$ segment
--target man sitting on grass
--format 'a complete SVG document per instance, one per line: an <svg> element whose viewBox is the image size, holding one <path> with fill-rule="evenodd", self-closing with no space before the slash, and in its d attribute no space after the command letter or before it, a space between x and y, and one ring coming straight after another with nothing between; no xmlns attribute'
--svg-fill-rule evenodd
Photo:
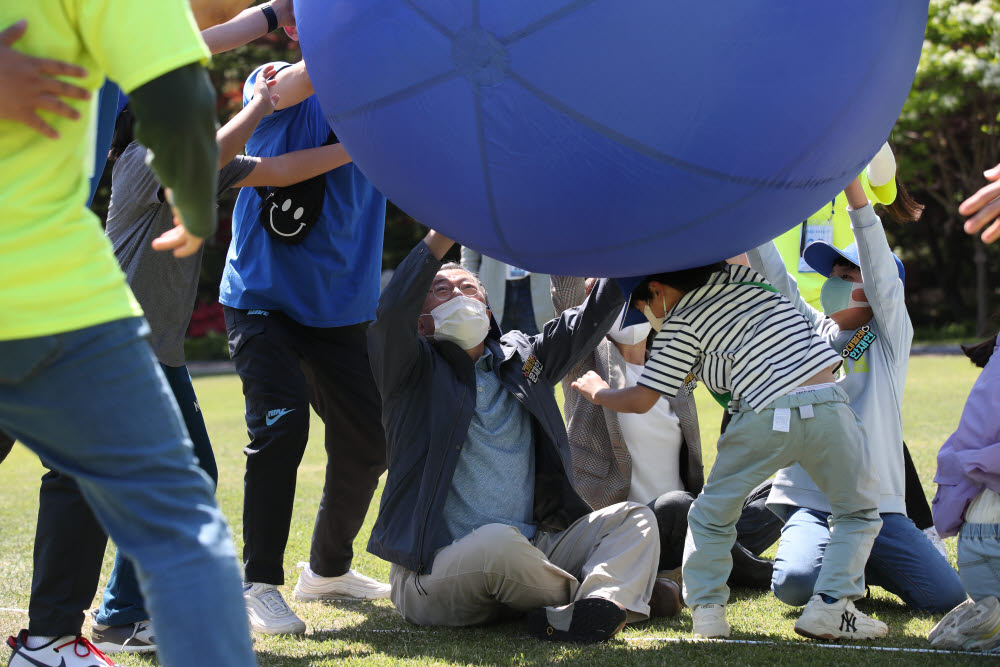
<svg viewBox="0 0 1000 667"><path fill-rule="evenodd" d="M391 562L391 600L406 620L421 625L463 626L485 623L511 614L528 612L527 631L541 639L591 642L609 639L627 623L648 618L655 584L658 592L651 607L675 614L680 603L676 586L656 582L659 543L654 514L644 505L622 502L594 513L572 487L570 446L552 387L604 337L624 302L618 286L601 280L583 306L568 310L533 337L514 330L502 336L488 309L487 296L475 276L458 265L440 262L454 241L431 231L399 267L380 299L377 316L368 333L369 356L383 402L382 417L388 444L388 476L368 550Z"/></svg>

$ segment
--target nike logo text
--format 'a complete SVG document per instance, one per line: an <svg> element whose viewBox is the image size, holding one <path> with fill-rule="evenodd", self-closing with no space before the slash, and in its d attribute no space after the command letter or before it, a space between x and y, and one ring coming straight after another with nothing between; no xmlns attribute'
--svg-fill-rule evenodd
<svg viewBox="0 0 1000 667"><path fill-rule="evenodd" d="M275 409L267 412L265 420L268 426L272 425L282 417L291 412L295 409Z"/></svg>

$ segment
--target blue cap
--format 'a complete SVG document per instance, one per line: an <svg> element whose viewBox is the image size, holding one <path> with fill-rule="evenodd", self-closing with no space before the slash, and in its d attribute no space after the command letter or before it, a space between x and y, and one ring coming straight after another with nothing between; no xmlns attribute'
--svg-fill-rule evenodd
<svg viewBox="0 0 1000 667"><path fill-rule="evenodd" d="M807 246L803 254L803 258L808 265L818 273L824 276L829 276L832 272L834 261L838 256L847 260L856 265L861 266L856 242L849 245L842 250L824 241L814 241ZM905 280L905 270L901 259L893 253L900 280Z"/></svg>
<svg viewBox="0 0 1000 667"><path fill-rule="evenodd" d="M625 313L619 325L620 330L636 324L644 323L648 321L643 313L632 307L633 296L633 292L648 276L638 276L618 278L615 279L626 299L626 304Z"/></svg>

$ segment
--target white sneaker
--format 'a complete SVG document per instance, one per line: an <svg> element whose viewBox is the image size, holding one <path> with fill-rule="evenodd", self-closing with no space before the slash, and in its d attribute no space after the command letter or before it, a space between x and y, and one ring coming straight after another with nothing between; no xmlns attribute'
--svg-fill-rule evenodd
<svg viewBox="0 0 1000 667"><path fill-rule="evenodd" d="M932 526L922 531L927 537L937 551L947 560L947 554L945 546L935 527Z"/></svg>
<svg viewBox="0 0 1000 667"><path fill-rule="evenodd" d="M246 583L244 587L244 597L251 629L257 632L274 635L283 634L303 634L306 629L305 623L292 611L274 585L261 583Z"/></svg>
<svg viewBox="0 0 1000 667"><path fill-rule="evenodd" d="M995 596L989 596L974 603L970 600L958 606L946 615L942 620L931 632L930 637L932 646L943 649L990 650L1000 645L1000 602Z"/></svg>
<svg viewBox="0 0 1000 667"><path fill-rule="evenodd" d="M726 606L719 604L705 604L692 607L693 636L697 638L724 638L729 637L731 629L726 619Z"/></svg>
<svg viewBox="0 0 1000 667"><path fill-rule="evenodd" d="M389 598L391 588L389 584L383 583L359 573L352 569L343 575L335 577L323 577L314 573L307 563L301 562L297 564L302 570L293 594L294 600L365 600Z"/></svg>
<svg viewBox="0 0 1000 667"><path fill-rule="evenodd" d="M928 638L932 646L946 648L956 648L959 644L946 636L951 635L956 627L961 624L967 612L970 612L976 603L970 599L966 599L946 614L934 627L929 633Z"/></svg>
<svg viewBox="0 0 1000 667"><path fill-rule="evenodd" d="M7 667L113 667L117 665L82 636L66 636L51 638L29 637L27 630L21 630L16 637L8 637L7 644L13 651ZM30 649L28 645L43 639L47 639L40 645Z"/></svg>
<svg viewBox="0 0 1000 667"><path fill-rule="evenodd" d="M818 594L811 597L794 627L795 632L808 638L817 639L871 639L885 636L888 631L886 624L870 617L856 609L852 601L844 598L828 604Z"/></svg>

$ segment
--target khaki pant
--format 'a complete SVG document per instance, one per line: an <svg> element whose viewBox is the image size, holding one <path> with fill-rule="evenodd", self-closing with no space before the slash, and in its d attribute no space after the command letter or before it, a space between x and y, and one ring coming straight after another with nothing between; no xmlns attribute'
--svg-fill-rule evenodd
<svg viewBox="0 0 1000 667"><path fill-rule="evenodd" d="M779 397L757 415L744 401L719 441L717 457L707 483L690 508L682 571L685 602L690 606L727 603L730 592L726 582L733 565L730 551L736 538L735 526L749 491L776 472L798 461L831 502L830 537L813 594L823 593L837 599L857 599L865 595L864 570L872 545L882 523L878 513L879 483L864 444L862 426L849 406L847 394L838 385ZM790 410L788 432L774 430L776 408Z"/></svg>
<svg viewBox="0 0 1000 667"><path fill-rule="evenodd" d="M629 623L647 619L659 555L659 541L654 514L648 507L626 501L583 516L561 533L538 532L530 542L515 528L502 524L487 524L438 551L430 573L417 576L414 572L393 563L390 574L392 603L407 621L420 625L466 626L485 623L543 606L559 606L588 597L599 597L616 602L627 608Z"/></svg>

